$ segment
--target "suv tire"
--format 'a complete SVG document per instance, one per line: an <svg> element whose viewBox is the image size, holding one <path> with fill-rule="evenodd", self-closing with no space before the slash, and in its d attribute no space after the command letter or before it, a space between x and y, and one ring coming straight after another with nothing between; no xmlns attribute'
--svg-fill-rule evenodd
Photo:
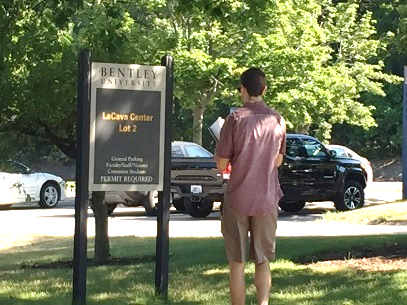
<svg viewBox="0 0 407 305"><path fill-rule="evenodd" d="M334 201L335 206L338 211L347 211L356 209L364 207L364 193L363 188L359 182L352 180L350 180L345 183L345 185L343 193L339 194Z"/></svg>
<svg viewBox="0 0 407 305"><path fill-rule="evenodd" d="M157 216L157 208L154 202L154 193L155 192L151 191L143 198L142 204L145 209L148 216Z"/></svg>
<svg viewBox="0 0 407 305"><path fill-rule="evenodd" d="M191 216L195 218L199 218L206 217L212 212L213 206L214 201L209 199L201 199L200 201L196 202L192 202L189 198L185 198L184 203L186 212Z"/></svg>
<svg viewBox="0 0 407 305"><path fill-rule="evenodd" d="M111 215L117 206L117 204L108 204L107 206L106 204L107 214L110 215Z"/></svg>
<svg viewBox="0 0 407 305"><path fill-rule="evenodd" d="M143 206L145 209L148 216L156 216L157 214L157 208L154 202L154 191L126 191L127 196L131 199L129 202L125 203L128 206Z"/></svg>
<svg viewBox="0 0 407 305"><path fill-rule="evenodd" d="M176 210L181 212L185 212L185 210L184 197L180 197L182 198L173 199L172 203L173 205L176 209Z"/></svg>
<svg viewBox="0 0 407 305"><path fill-rule="evenodd" d="M286 201L282 199L279 203L279 207L282 208L280 209L286 212L291 212L293 213L298 212L304 208L306 201L301 200L291 201Z"/></svg>

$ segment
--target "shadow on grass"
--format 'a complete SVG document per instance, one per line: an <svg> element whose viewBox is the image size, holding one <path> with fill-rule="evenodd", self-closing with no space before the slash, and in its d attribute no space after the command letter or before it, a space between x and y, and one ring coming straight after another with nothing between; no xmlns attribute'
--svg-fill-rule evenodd
<svg viewBox="0 0 407 305"><path fill-rule="evenodd" d="M273 277L273 288L271 294L271 304L407 304L406 283L407 271L383 272L366 272L349 269L315 270L295 262L301 258L329 251L345 251L361 245L368 247L397 243L406 244L404 236L365 236L361 237L280 237L277 241L277 261L272 263ZM163 304L229 304L228 269L221 238L172 238L170 242L169 279L168 301L162 300L155 295L154 279L155 275L155 261L143 260L129 264L98 266L89 267L87 273L87 304L109 305L136 304L158 305ZM26 246L10 248L0 252L0 305L17 304L55 305L72 304L72 270L68 268L62 269L40 269L22 268L21 265L38 264L72 260L73 246L73 238L63 238L43 237ZM114 257L127 258L153 257L155 253L155 238L128 237L111 237L111 252ZM246 267L247 281L247 304L256 304L255 289L253 285L254 265L250 263ZM89 239L88 249L88 258L93 256L93 239Z"/></svg>

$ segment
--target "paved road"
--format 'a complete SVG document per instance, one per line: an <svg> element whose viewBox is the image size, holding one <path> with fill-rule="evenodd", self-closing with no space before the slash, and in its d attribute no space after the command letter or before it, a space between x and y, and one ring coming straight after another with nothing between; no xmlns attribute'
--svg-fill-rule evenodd
<svg viewBox="0 0 407 305"><path fill-rule="evenodd" d="M18 244L23 244L41 236L73 236L75 223L74 214L74 201L72 197L60 203L56 209L39 209L36 204L13 205L10 210L0 211L1 218L0 227L0 248L6 248L18 240ZM303 236L307 235L320 236L376 234L382 234L407 233L407 226L390 226L378 225L374 226L358 225L349 225L321 224L314 221L320 218L323 212L335 210L332 202L323 202L321 203L308 203L304 209L298 214L280 213L277 232L278 236ZM139 236L156 236L157 226L155 217L146 217L143 208L131 208L119 206L109 219L109 236L118 236L132 235ZM208 217L204 219L193 219L188 215L179 213L171 209L170 237L200 237L221 236L220 230L219 213L215 205L215 211ZM366 206L383 204L402 198L401 183L375 183L366 190ZM94 217L89 209L88 236L94 235Z"/></svg>

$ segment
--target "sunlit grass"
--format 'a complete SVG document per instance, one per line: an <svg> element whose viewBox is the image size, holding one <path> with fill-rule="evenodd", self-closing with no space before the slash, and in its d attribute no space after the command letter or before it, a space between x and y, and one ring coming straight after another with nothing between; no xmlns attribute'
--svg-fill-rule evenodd
<svg viewBox="0 0 407 305"><path fill-rule="evenodd" d="M345 212L327 212L320 221L321 222L337 221L338 222L354 224L381 224L386 223L390 224L395 223L402 223L407 225L407 202L403 201L375 206L367 207L361 209Z"/></svg>
<svg viewBox="0 0 407 305"><path fill-rule="evenodd" d="M407 244L405 236L337 237L280 237L277 241L277 260L271 264L273 279L273 286L270 298L270 304L322 304L407 304L407 271L377 272L368 272L347 268L333 268L317 269L296 263L300 258L327 251L341 251L345 253L352 253L353 249L361 246L372 247L395 244ZM176 304L187 304L224 305L229 304L228 269L221 238L173 238L170 242L169 283L168 302L155 295L155 262L145 262L126 265L109 265L87 268L87 304L109 305L138 304L153 305ZM59 269L29 269L26 265L55 261L64 261L72 259L72 238L43 237L23 249L19 247L0 251L0 304L5 305L31 304L46 305L57 305L72 304L72 272L71 268ZM155 238L111 237L111 248L113 257L140 257L144 255L155 255ZM257 304L254 283L254 264L248 263L246 268L247 286L247 304ZM92 257L93 240L89 238L89 252L87 256Z"/></svg>

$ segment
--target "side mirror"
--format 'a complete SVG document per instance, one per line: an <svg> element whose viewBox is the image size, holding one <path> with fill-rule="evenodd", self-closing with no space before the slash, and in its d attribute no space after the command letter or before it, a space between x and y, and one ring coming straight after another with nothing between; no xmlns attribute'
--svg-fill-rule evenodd
<svg viewBox="0 0 407 305"><path fill-rule="evenodd" d="M329 150L329 154L331 158L333 158L337 156L337 152L334 150Z"/></svg>

